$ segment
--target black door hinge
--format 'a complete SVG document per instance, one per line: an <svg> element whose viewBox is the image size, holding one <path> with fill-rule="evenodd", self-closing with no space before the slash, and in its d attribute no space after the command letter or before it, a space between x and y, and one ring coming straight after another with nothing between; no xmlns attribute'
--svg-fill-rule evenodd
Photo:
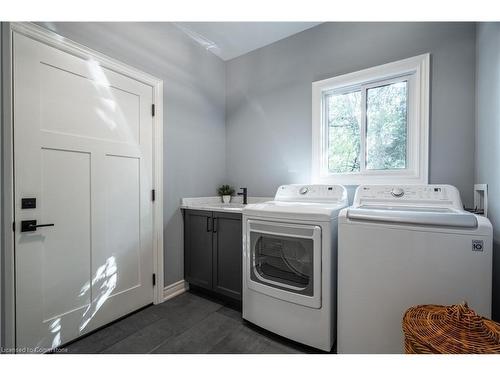
<svg viewBox="0 0 500 375"><path fill-rule="evenodd" d="M152 104L152 115L154 118L155 114L155 104Z"/></svg>
<svg viewBox="0 0 500 375"><path fill-rule="evenodd" d="M155 272L152 276L153 287L154 286L156 285L156 275Z"/></svg>
<svg viewBox="0 0 500 375"><path fill-rule="evenodd" d="M152 200L154 203L155 199L155 189L153 189L152 192Z"/></svg>
<svg viewBox="0 0 500 375"><path fill-rule="evenodd" d="M12 225L12 229L14 233L16 229L16 225L15 224L17 223L13 222Z"/></svg>

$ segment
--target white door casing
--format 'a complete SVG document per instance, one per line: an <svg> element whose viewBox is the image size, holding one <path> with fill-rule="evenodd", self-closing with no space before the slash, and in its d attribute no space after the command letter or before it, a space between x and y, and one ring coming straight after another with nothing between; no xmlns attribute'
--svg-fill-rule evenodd
<svg viewBox="0 0 500 375"><path fill-rule="evenodd" d="M16 343L18 348L29 347L53 348L156 300L153 294L152 275L159 256L152 251L161 241L155 231L156 226L151 191L154 185L153 160L153 118L150 110L156 88L105 67L95 60L82 58L14 32L13 47L15 204L16 306ZM42 227L33 232L21 233L21 220L37 220L37 224L53 223L54 227ZM36 209L21 209L21 198L37 198Z"/></svg>

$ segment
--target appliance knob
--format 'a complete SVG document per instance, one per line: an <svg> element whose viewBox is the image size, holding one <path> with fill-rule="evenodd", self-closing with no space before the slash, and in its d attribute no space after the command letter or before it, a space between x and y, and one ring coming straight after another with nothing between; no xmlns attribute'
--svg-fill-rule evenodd
<svg viewBox="0 0 500 375"><path fill-rule="evenodd" d="M405 192L404 191L402 188L393 188L391 192L391 193L394 197L398 197L398 198L403 196Z"/></svg>
<svg viewBox="0 0 500 375"><path fill-rule="evenodd" d="M301 188L300 187L299 194L304 195L309 191L308 187L305 186Z"/></svg>

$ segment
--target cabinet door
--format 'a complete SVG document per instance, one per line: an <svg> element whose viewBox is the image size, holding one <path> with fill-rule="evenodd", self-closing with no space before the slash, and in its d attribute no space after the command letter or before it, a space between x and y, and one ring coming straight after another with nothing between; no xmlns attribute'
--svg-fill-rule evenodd
<svg viewBox="0 0 500 375"><path fill-rule="evenodd" d="M214 256L213 277L213 290L238 300L241 300L242 279L242 221L241 214L235 214L214 212L214 223L213 252Z"/></svg>
<svg viewBox="0 0 500 375"><path fill-rule="evenodd" d="M212 288L212 231L213 227L212 218L212 212L208 211L186 210L184 213L185 261L185 278L188 282L198 286L210 289Z"/></svg>

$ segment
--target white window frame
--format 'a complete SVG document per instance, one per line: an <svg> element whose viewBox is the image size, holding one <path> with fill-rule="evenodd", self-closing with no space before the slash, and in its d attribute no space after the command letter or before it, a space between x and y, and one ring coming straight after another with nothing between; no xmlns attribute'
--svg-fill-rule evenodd
<svg viewBox="0 0 500 375"><path fill-rule="evenodd" d="M336 183L348 185L369 184L428 184L429 124L429 98L430 84L429 79L430 53L413 57L312 83L312 182L317 183L323 183L327 184ZM366 102L365 97L366 89L401 80L402 77L407 77L408 83L407 158L405 169L383 170L368 170L364 167L366 156L366 107L362 104L362 125L360 130L361 140L361 155L360 162L362 166L360 172L338 173L328 173L328 131L325 119L326 111L324 97L333 92L346 92L361 89L362 103Z"/></svg>

